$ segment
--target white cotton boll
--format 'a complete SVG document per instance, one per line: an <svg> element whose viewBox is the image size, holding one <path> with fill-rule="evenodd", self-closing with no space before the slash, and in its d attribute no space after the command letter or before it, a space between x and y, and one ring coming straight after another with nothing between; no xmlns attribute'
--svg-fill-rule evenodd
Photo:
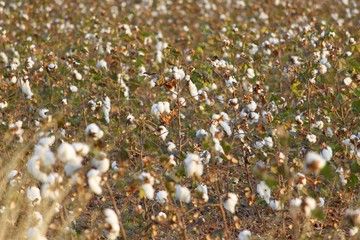
<svg viewBox="0 0 360 240"><path fill-rule="evenodd" d="M167 114L171 112L170 105L170 103L168 102L163 102L164 109L163 112L167 113Z"/></svg>
<svg viewBox="0 0 360 240"><path fill-rule="evenodd" d="M7 101L1 101L0 104L0 110L1 110L8 107L8 105Z"/></svg>
<svg viewBox="0 0 360 240"><path fill-rule="evenodd" d="M105 209L103 213L104 213L105 217L105 222L110 226L106 229L105 234L105 235L108 239L113 240L117 239L117 238L119 235L120 231L120 227L117 214L116 213L114 210L107 208L109 209Z"/></svg>
<svg viewBox="0 0 360 240"><path fill-rule="evenodd" d="M53 145L55 141L55 136L51 136L49 137L44 137L39 139L38 144L44 147L49 147Z"/></svg>
<svg viewBox="0 0 360 240"><path fill-rule="evenodd" d="M104 133L99 127L99 126L94 123L91 123L91 124L87 126L85 131L86 135L88 135L93 138L93 140L97 141L98 140L102 138L104 134Z"/></svg>
<svg viewBox="0 0 360 240"><path fill-rule="evenodd" d="M17 182L18 181L14 178L18 175L18 171L16 170L12 170L7 176L9 182L11 186L15 186Z"/></svg>
<svg viewBox="0 0 360 240"><path fill-rule="evenodd" d="M110 115L111 105L111 101L109 97L107 96L106 96L103 102L102 108L104 115L105 120L108 125L110 122L109 113Z"/></svg>
<svg viewBox="0 0 360 240"><path fill-rule="evenodd" d="M47 147L46 147L39 145L35 145L34 150L34 155L37 155L41 161L41 164L44 166L48 167L54 165L54 164L56 160L54 153Z"/></svg>
<svg viewBox="0 0 360 240"><path fill-rule="evenodd" d="M40 227L33 227L28 229L27 234L28 240L47 240L47 239L44 235L39 228Z"/></svg>
<svg viewBox="0 0 360 240"><path fill-rule="evenodd" d="M323 130L324 125L323 121L319 120L321 121L316 121L312 126L315 128L317 128L321 130L322 128Z"/></svg>
<svg viewBox="0 0 360 240"><path fill-rule="evenodd" d="M102 59L103 60L99 60L96 64L96 68L104 70L108 70L107 63L106 61Z"/></svg>
<svg viewBox="0 0 360 240"><path fill-rule="evenodd" d="M155 198L156 202L157 202L161 204L163 204L167 202L168 192L163 190L158 192L157 193Z"/></svg>
<svg viewBox="0 0 360 240"><path fill-rule="evenodd" d="M307 171L309 170L317 172L321 170L326 164L326 160L319 154L315 152L309 152L306 154L305 161L305 170Z"/></svg>
<svg viewBox="0 0 360 240"><path fill-rule="evenodd" d="M73 85L71 87L70 85L70 90L73 94L74 93L78 92L78 87L77 87Z"/></svg>
<svg viewBox="0 0 360 240"><path fill-rule="evenodd" d="M271 194L271 190L266 184L264 181L262 181L258 184L257 185L257 192L261 198L265 200L267 204L268 203L269 205Z"/></svg>
<svg viewBox="0 0 360 240"><path fill-rule="evenodd" d="M251 236L251 232L248 230L244 230L240 232L238 236L238 240L250 240Z"/></svg>
<svg viewBox="0 0 360 240"><path fill-rule="evenodd" d="M199 184L196 189L196 192L200 193L202 196L202 200L203 198L204 202L208 202L209 198L208 193L207 186L203 184Z"/></svg>
<svg viewBox="0 0 360 240"><path fill-rule="evenodd" d="M238 201L238 199L236 195L237 194L232 193L228 193L224 202L223 203L223 207L227 210L232 213L235 213L235 208Z"/></svg>
<svg viewBox="0 0 360 240"><path fill-rule="evenodd" d="M359 232L359 228L355 226L353 228L352 226L349 230L349 234L350 236L354 236Z"/></svg>
<svg viewBox="0 0 360 240"><path fill-rule="evenodd" d="M64 167L65 174L70 177L71 176L83 166L82 163L82 157L80 156L76 156L75 158L70 161L67 162Z"/></svg>
<svg viewBox="0 0 360 240"><path fill-rule="evenodd" d="M118 171L119 169L117 166L117 162L115 161L114 160L111 164L111 169L115 171Z"/></svg>
<svg viewBox="0 0 360 240"><path fill-rule="evenodd" d="M225 155L225 153L222 146L221 146L220 142L217 138L213 138L213 141L215 145L214 146L215 151Z"/></svg>
<svg viewBox="0 0 360 240"><path fill-rule="evenodd" d="M317 206L321 208L322 207L323 207L325 203L325 199L321 197L318 199Z"/></svg>
<svg viewBox="0 0 360 240"><path fill-rule="evenodd" d="M185 78L185 73L183 69L181 68L179 68L175 66L173 69L173 74L175 79L177 80L181 80Z"/></svg>
<svg viewBox="0 0 360 240"><path fill-rule="evenodd" d="M47 174L46 174L40 170L41 163L41 159L36 155L33 155L29 160L27 165L28 169L28 171L33 177L41 182L46 182L47 180Z"/></svg>
<svg viewBox="0 0 360 240"><path fill-rule="evenodd" d="M332 127L327 127L326 132L327 136L331 138L334 134L332 129L330 128Z"/></svg>
<svg viewBox="0 0 360 240"><path fill-rule="evenodd" d="M228 123L228 122L223 121L219 121L220 126L222 127L228 136L231 136L232 132L231 128Z"/></svg>
<svg viewBox="0 0 360 240"><path fill-rule="evenodd" d="M57 156L60 161L65 162L71 161L77 157L76 154L74 147L70 144L66 142L63 142L58 148L57 152Z"/></svg>
<svg viewBox="0 0 360 240"><path fill-rule="evenodd" d="M325 74L327 71L327 67L325 65L321 64L319 66L319 70L320 74Z"/></svg>
<svg viewBox="0 0 360 240"><path fill-rule="evenodd" d="M77 155L85 157L83 156L85 156L89 153L90 149L89 145L85 144L86 143L75 142L73 143L72 144L72 145Z"/></svg>
<svg viewBox="0 0 360 240"><path fill-rule="evenodd" d="M95 169L91 169L91 170L87 172L88 183L90 188L95 194L100 195L102 194L102 189L100 185L101 179L101 175L99 171Z"/></svg>
<svg viewBox="0 0 360 240"><path fill-rule="evenodd" d="M33 96L34 95L32 91L31 92L30 84L29 80L26 80L20 79L19 84L22 91L26 96L27 94L27 99L31 99Z"/></svg>
<svg viewBox="0 0 360 240"><path fill-rule="evenodd" d="M278 200L271 200L269 206L270 204L270 206L274 211L278 211L282 209L281 202Z"/></svg>
<svg viewBox="0 0 360 240"><path fill-rule="evenodd" d="M203 164L202 164L200 156L197 154L187 154L187 156L184 161L185 168L186 172L187 177L196 176L200 177L203 173Z"/></svg>
<svg viewBox="0 0 360 240"><path fill-rule="evenodd" d="M167 151L170 153L174 152L176 150L176 146L173 142L169 142L165 145L167 145Z"/></svg>
<svg viewBox="0 0 360 240"><path fill-rule="evenodd" d="M197 129L196 136L198 138L206 138L208 136L208 132L206 130L202 129L198 130Z"/></svg>
<svg viewBox="0 0 360 240"><path fill-rule="evenodd" d="M330 146L326 146L325 148L321 150L321 154L323 158L327 161L330 161L333 155L333 152Z"/></svg>
<svg viewBox="0 0 360 240"><path fill-rule="evenodd" d="M156 218L157 218L158 221L163 221L167 219L167 215L163 212L159 212L159 213Z"/></svg>
<svg viewBox="0 0 360 240"><path fill-rule="evenodd" d="M307 198L303 199L302 205L303 209L304 212L307 217L310 217L311 216L311 212L316 208L317 204L316 205L316 200L310 197L305 197Z"/></svg>
<svg viewBox="0 0 360 240"><path fill-rule="evenodd" d="M290 207L297 208L299 208L301 206L302 200L299 198L293 198L295 199L291 199L290 202Z"/></svg>
<svg viewBox="0 0 360 240"><path fill-rule="evenodd" d="M141 186L143 190L146 197L151 200L154 199L155 190L151 184L149 183L144 183L146 184L142 184Z"/></svg>
<svg viewBox="0 0 360 240"><path fill-rule="evenodd" d="M177 164L174 158L174 155L171 154L168 159L167 164L170 166L177 166Z"/></svg>
<svg viewBox="0 0 360 240"><path fill-rule="evenodd" d="M259 114L255 112L251 112L248 116L249 120L249 124L253 124L258 123L259 119Z"/></svg>
<svg viewBox="0 0 360 240"><path fill-rule="evenodd" d="M308 134L306 137L306 138L310 143L314 143L318 140L317 139L316 135L312 134Z"/></svg>
<svg viewBox="0 0 360 240"><path fill-rule="evenodd" d="M167 136L169 133L165 126L160 126L159 129L159 135L163 142L164 141L165 141Z"/></svg>
<svg viewBox="0 0 360 240"><path fill-rule="evenodd" d="M180 201L184 202L189 203L191 199L191 195L189 189L186 187L182 187L182 186L177 184L176 186L175 184L175 190L176 188L175 194L175 198Z"/></svg>
<svg viewBox="0 0 360 240"><path fill-rule="evenodd" d="M302 116L298 115L295 117L295 121L300 125L303 125L303 120L302 122L301 117Z"/></svg>
<svg viewBox="0 0 360 240"><path fill-rule="evenodd" d="M26 195L29 200L30 200L33 205L39 205L41 202L42 198L40 193L40 189L38 187L34 186L30 187L28 187L26 191Z"/></svg>
<svg viewBox="0 0 360 240"><path fill-rule="evenodd" d="M246 72L248 78L252 79L253 78L255 77L255 73L253 69L252 68L248 68L247 70L247 74Z"/></svg>
<svg viewBox="0 0 360 240"><path fill-rule="evenodd" d="M74 78L79 81L82 80L82 76L77 70L73 70L72 75L73 73Z"/></svg>
<svg viewBox="0 0 360 240"><path fill-rule="evenodd" d="M274 145L273 141L271 137L265 137L264 140L265 144L268 148L272 148Z"/></svg>
<svg viewBox="0 0 360 240"><path fill-rule="evenodd" d="M259 140L261 141L257 141L254 143L254 147L257 149L260 149L264 147L265 145L265 141L263 140Z"/></svg>
<svg viewBox="0 0 360 240"><path fill-rule="evenodd" d="M102 174L108 171L110 167L110 160L104 156L102 156L101 159L93 158L91 162L91 166L94 167Z"/></svg>
<svg viewBox="0 0 360 240"><path fill-rule="evenodd" d="M234 133L234 137L237 138L244 139L246 135L244 131L245 130L239 129Z"/></svg>
<svg viewBox="0 0 360 240"><path fill-rule="evenodd" d="M183 107L187 106L186 105L186 99L182 97L181 97L177 100L179 101L179 105Z"/></svg>
<svg viewBox="0 0 360 240"><path fill-rule="evenodd" d="M209 163L211 159L211 155L209 151L208 150L204 150L200 155L201 159L204 164L208 164Z"/></svg>
<svg viewBox="0 0 360 240"><path fill-rule="evenodd" d="M295 177L294 181L296 185L295 184L296 189L300 190L304 189L303 188L307 183L306 177L305 175L301 173L297 173L295 176Z"/></svg>
<svg viewBox="0 0 360 240"><path fill-rule="evenodd" d="M9 129L13 135L16 135L18 139L17 141L20 143L24 142L23 141L23 139L22 135L24 132L24 130L22 128L23 122L19 120L20 121L18 121L14 123L12 123L9 125Z"/></svg>
<svg viewBox="0 0 360 240"><path fill-rule="evenodd" d="M352 79L350 77L346 77L343 81L346 86L348 86L352 83Z"/></svg>
<svg viewBox="0 0 360 240"><path fill-rule="evenodd" d="M188 82L189 86L190 95L197 101L199 100L198 91L196 86L191 80Z"/></svg>

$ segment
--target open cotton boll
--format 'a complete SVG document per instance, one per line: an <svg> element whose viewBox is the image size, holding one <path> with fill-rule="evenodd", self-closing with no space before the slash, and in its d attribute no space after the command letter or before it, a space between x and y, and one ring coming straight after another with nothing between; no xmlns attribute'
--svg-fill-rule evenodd
<svg viewBox="0 0 360 240"><path fill-rule="evenodd" d="M94 123L92 123L87 126L85 131L86 135L88 135L93 138L93 140L97 141L98 140L102 138L104 134L104 133L99 127L99 126Z"/></svg>
<svg viewBox="0 0 360 240"><path fill-rule="evenodd" d="M159 135L162 140L165 141L167 136L169 133L165 126L159 126L158 131L159 131Z"/></svg>
<svg viewBox="0 0 360 240"><path fill-rule="evenodd" d="M198 91L196 85L190 80L188 83L190 95L197 101L199 100Z"/></svg>
<svg viewBox="0 0 360 240"><path fill-rule="evenodd" d="M48 177L48 181L47 183L43 183L41 187L41 195L45 198L49 198L52 200L56 201L60 196L60 189L55 185L62 183L63 179L59 174L55 173L51 173Z"/></svg>
<svg viewBox="0 0 360 240"><path fill-rule="evenodd" d="M176 146L173 142L169 142L165 145L167 145L167 151L170 153L174 152L176 150Z"/></svg>
<svg viewBox="0 0 360 240"><path fill-rule="evenodd" d="M107 95L103 101L102 109L103 111L105 120L108 125L110 122L109 113L110 115L111 105L111 101L109 97Z"/></svg>
<svg viewBox="0 0 360 240"><path fill-rule="evenodd" d="M282 206L280 201L278 200L271 200L269 204L271 208L275 211L278 211L282 209Z"/></svg>
<svg viewBox="0 0 360 240"><path fill-rule="evenodd" d="M208 202L209 198L208 193L207 186L203 184L199 184L196 189L196 192L200 193L202 196L202 200L203 198L204 202Z"/></svg>
<svg viewBox="0 0 360 240"><path fill-rule="evenodd" d="M258 184L257 185L257 192L261 198L265 200L267 204L268 203L269 205L271 194L271 190L266 184L264 181L262 181Z"/></svg>
<svg viewBox="0 0 360 240"><path fill-rule="evenodd" d="M306 138L310 143L314 143L318 140L317 139L316 135L312 134L308 134L306 137Z"/></svg>
<svg viewBox="0 0 360 240"><path fill-rule="evenodd" d="M75 68L75 71L74 69L72 73L74 77L74 78L79 81L82 80L82 76Z"/></svg>
<svg viewBox="0 0 360 240"><path fill-rule="evenodd" d="M175 198L180 201L184 202L189 203L191 199L191 194L188 188L177 184L176 186L175 184L175 190L176 188L175 194Z"/></svg>
<svg viewBox="0 0 360 240"><path fill-rule="evenodd" d="M227 210L232 213L235 213L235 207L238 201L238 199L236 195L237 194L232 193L228 193L224 202L223 203L223 207Z"/></svg>
<svg viewBox="0 0 360 240"><path fill-rule="evenodd" d="M104 152L100 152L97 157L94 157L91 162L91 166L94 167L102 174L108 171L110 167L110 160L107 158L105 153Z"/></svg>
<svg viewBox="0 0 360 240"><path fill-rule="evenodd" d="M66 142L63 142L58 148L57 152L57 156L59 160L66 163L66 162L74 160L77 157L76 152L73 146L70 144Z"/></svg>
<svg viewBox="0 0 360 240"><path fill-rule="evenodd" d="M222 146L221 146L220 142L217 138L213 138L214 146L215 151L221 153L221 154L225 154L225 153Z"/></svg>
<svg viewBox="0 0 360 240"><path fill-rule="evenodd" d="M274 140L270 137L265 137L264 140L265 144L268 148L272 148L274 144L273 141Z"/></svg>
<svg viewBox="0 0 360 240"><path fill-rule="evenodd" d="M83 157L87 155L89 153L90 149L90 148L87 144L78 142L73 142L75 143L72 143L73 148L75 149L76 154Z"/></svg>
<svg viewBox="0 0 360 240"><path fill-rule="evenodd" d="M46 182L47 180L47 174L41 171L40 168L41 164L41 160L38 155L33 155L29 160L27 164L28 170L28 171L33 177L41 182Z"/></svg>
<svg viewBox="0 0 360 240"><path fill-rule="evenodd" d="M260 149L264 147L265 145L265 141L263 140L259 140L261 141L257 141L254 143L254 147L257 149Z"/></svg>
<svg viewBox="0 0 360 240"><path fill-rule="evenodd" d="M105 221L108 225L108 226L105 231L105 235L108 239L113 240L117 239L117 238L119 235L120 231L120 227L117 214L116 214L114 210L108 208L104 210L105 220Z"/></svg>
<svg viewBox="0 0 360 240"><path fill-rule="evenodd" d="M108 70L107 62L103 59L101 60L99 60L96 64L96 68L103 70Z"/></svg>
<svg viewBox="0 0 360 240"><path fill-rule="evenodd" d="M311 212L315 209L317 205L316 200L311 197L306 197L302 200L301 206L302 208L302 210L308 218L309 217L311 216Z"/></svg>
<svg viewBox="0 0 360 240"><path fill-rule="evenodd" d="M34 155L37 155L38 157L41 161L41 165L44 166L49 167L55 164L56 158L53 152L47 147L45 147L41 145L35 145L34 150Z"/></svg>
<svg viewBox="0 0 360 240"><path fill-rule="evenodd" d="M151 200L154 199L155 190L151 184L149 183L144 183L146 184L142 184L141 186L143 190L146 197Z"/></svg>
<svg viewBox="0 0 360 240"><path fill-rule="evenodd" d="M321 150L321 154L323 158L327 161L330 161L333 155L333 152L330 146L327 146Z"/></svg>
<svg viewBox="0 0 360 240"><path fill-rule="evenodd" d="M251 232L248 230L244 230L240 232L238 236L238 240L250 240L251 236Z"/></svg>
<svg viewBox="0 0 360 240"><path fill-rule="evenodd" d="M40 228L36 226L37 227L32 227L28 229L27 234L28 240L47 240L47 239L40 229Z"/></svg>
<svg viewBox="0 0 360 240"><path fill-rule="evenodd" d="M35 186L32 186L27 188L26 193L27 198L29 199L33 206L38 205L41 203L42 198L40 193L40 189L39 188Z"/></svg>
<svg viewBox="0 0 360 240"><path fill-rule="evenodd" d="M23 79L22 77L19 81L19 85L22 91L27 97L27 99L31 99L33 96L34 95L32 91L31 92L30 84L29 80L23 80Z"/></svg>
<svg viewBox="0 0 360 240"><path fill-rule="evenodd" d="M180 67L179 68L175 66L172 70L173 70L173 74L175 79L177 80L181 80L185 78L185 74L184 70Z"/></svg>
<svg viewBox="0 0 360 240"><path fill-rule="evenodd" d="M83 166L82 163L82 157L80 156L76 156L75 158L67 162L66 163L64 167L65 174L70 177L71 176Z"/></svg>
<svg viewBox="0 0 360 240"><path fill-rule="evenodd" d="M188 154L184 161L185 168L186 174L188 177L191 176L196 176L200 177L203 173L203 168L204 168L199 155L197 154Z"/></svg>
<svg viewBox="0 0 360 240"><path fill-rule="evenodd" d="M101 175L99 171L95 169L91 169L91 170L87 172L88 183L91 190L93 192L98 195L101 195L102 193L102 189L100 185L101 181Z"/></svg>
<svg viewBox="0 0 360 240"><path fill-rule="evenodd" d="M255 111L257 107L257 103L255 101L251 101L248 105L247 103L247 108L250 112L254 112Z"/></svg>
<svg viewBox="0 0 360 240"><path fill-rule="evenodd" d="M305 161L305 171L310 171L319 172L326 164L326 160L319 154L315 152L309 152L306 154Z"/></svg>
<svg viewBox="0 0 360 240"><path fill-rule="evenodd" d="M166 203L168 195L168 192L163 190L158 192L157 193L155 198L156 202L157 202L161 204L162 204Z"/></svg>
<svg viewBox="0 0 360 240"><path fill-rule="evenodd" d="M78 87L77 87L73 85L71 87L70 85L70 90L73 94L74 93L78 92Z"/></svg>
<svg viewBox="0 0 360 240"><path fill-rule="evenodd" d="M9 129L13 135L15 135L17 138L17 142L21 143L23 142L23 138L22 136L24 132L24 130L22 128L23 122L19 120L14 123L9 124Z"/></svg>
<svg viewBox="0 0 360 240"><path fill-rule="evenodd" d="M231 128L228 123L228 122L223 121L219 121L220 126L222 127L228 136L231 136L232 132Z"/></svg>

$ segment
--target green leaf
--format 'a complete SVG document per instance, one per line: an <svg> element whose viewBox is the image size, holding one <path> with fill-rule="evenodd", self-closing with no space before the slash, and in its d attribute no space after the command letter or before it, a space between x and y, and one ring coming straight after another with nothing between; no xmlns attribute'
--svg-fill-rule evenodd
<svg viewBox="0 0 360 240"><path fill-rule="evenodd" d="M332 168L330 164L326 164L326 165L320 172L320 174L324 176L327 180L329 180L333 179L334 175L335 177L335 172L333 168Z"/></svg>

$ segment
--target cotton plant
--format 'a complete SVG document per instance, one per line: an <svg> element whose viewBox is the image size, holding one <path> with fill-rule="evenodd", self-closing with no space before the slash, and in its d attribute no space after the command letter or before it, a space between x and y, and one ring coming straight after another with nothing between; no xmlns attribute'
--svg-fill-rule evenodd
<svg viewBox="0 0 360 240"><path fill-rule="evenodd" d="M150 173L142 172L139 177L139 179L141 182L141 187L143 191L145 196L149 199L151 200L154 199L155 191L154 187L153 189L154 182L155 184L155 180L154 178Z"/></svg>

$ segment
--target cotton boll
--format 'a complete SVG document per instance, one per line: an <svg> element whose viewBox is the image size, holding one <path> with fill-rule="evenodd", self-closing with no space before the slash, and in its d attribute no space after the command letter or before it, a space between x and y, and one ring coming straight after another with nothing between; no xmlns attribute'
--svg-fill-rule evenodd
<svg viewBox="0 0 360 240"><path fill-rule="evenodd" d="M208 202L209 198L208 193L207 186L203 184L199 184L196 189L196 192L200 193L204 202Z"/></svg>
<svg viewBox="0 0 360 240"><path fill-rule="evenodd" d="M110 167L110 160L107 158L105 153L103 152L101 152L97 157L92 159L91 162L91 166L94 167L102 174L108 171Z"/></svg>
<svg viewBox="0 0 360 240"><path fill-rule="evenodd" d="M264 140L265 144L268 148L272 148L274 144L272 138L270 137L265 137Z"/></svg>
<svg viewBox="0 0 360 240"><path fill-rule="evenodd" d="M327 67L325 65L321 64L319 66L319 70L320 74L325 74L327 71Z"/></svg>
<svg viewBox="0 0 360 240"><path fill-rule="evenodd" d="M0 110L4 109L8 107L8 105L7 101L0 101Z"/></svg>
<svg viewBox="0 0 360 240"><path fill-rule="evenodd" d="M265 141L263 140L259 141L257 141L254 143L254 147L257 149L260 149L264 147L265 145Z"/></svg>
<svg viewBox="0 0 360 240"><path fill-rule="evenodd" d="M74 147L70 144L66 142L63 142L58 148L57 152L57 156L59 160L66 163L66 162L71 161L77 157Z"/></svg>
<svg viewBox="0 0 360 240"><path fill-rule="evenodd" d="M185 187L181 187L183 186L177 184L176 186L175 184L175 190L176 188L175 194L175 198L180 201L188 203L190 202L191 196L189 189Z"/></svg>
<svg viewBox="0 0 360 240"><path fill-rule="evenodd" d="M86 135L88 135L93 138L93 140L97 141L98 140L102 138L104 134L104 133L95 123L91 123L91 124L87 126L85 131Z"/></svg>
<svg viewBox="0 0 360 240"><path fill-rule="evenodd" d="M346 86L348 86L352 83L352 79L350 77L346 77L343 81Z"/></svg>
<svg viewBox="0 0 360 240"><path fill-rule="evenodd" d="M170 153L174 152L176 150L176 146L173 142L169 142L165 145L167 145L167 151Z"/></svg>
<svg viewBox="0 0 360 240"><path fill-rule="evenodd" d="M197 101L199 100L199 97L197 88L195 84L190 80L188 83L190 95Z"/></svg>
<svg viewBox="0 0 360 240"><path fill-rule="evenodd" d="M101 175L99 171L95 169L91 169L91 170L87 172L88 183L90 188L95 194L100 195L102 194L102 189L100 185L101 181Z"/></svg>
<svg viewBox="0 0 360 240"><path fill-rule="evenodd" d="M311 170L310 171L318 172L326 165L326 161L322 156L317 153L313 152L308 152L306 156L305 163L305 170L307 171Z"/></svg>
<svg viewBox="0 0 360 240"><path fill-rule="evenodd" d="M265 200L267 204L268 203L269 205L271 194L271 190L266 184L264 181L261 181L257 186L257 192L261 198Z"/></svg>
<svg viewBox="0 0 360 240"><path fill-rule="evenodd" d="M305 197L302 201L302 202L301 206L303 211L307 217L310 217L311 216L311 212L315 209L317 204L316 203L315 199L314 199L310 197Z"/></svg>
<svg viewBox="0 0 360 240"><path fill-rule="evenodd" d="M27 234L28 240L47 240L47 239L40 229L38 228L40 227L32 227L28 229Z"/></svg>
<svg viewBox="0 0 360 240"><path fill-rule="evenodd" d="M108 125L110 122L110 118L109 116L111 108L111 102L109 97L107 95L103 101L102 109L103 111L105 120Z"/></svg>
<svg viewBox="0 0 360 240"><path fill-rule="evenodd" d="M355 227L351 227L349 230L349 234L350 236L354 236L359 232L359 228L354 226Z"/></svg>
<svg viewBox="0 0 360 240"><path fill-rule="evenodd" d="M306 137L306 138L310 143L314 143L318 140L317 139L316 135L312 134L308 134Z"/></svg>
<svg viewBox="0 0 360 240"><path fill-rule="evenodd" d="M179 68L175 66L173 69L173 74L175 79L177 80L181 80L185 78L185 73L183 69L181 68Z"/></svg>
<svg viewBox="0 0 360 240"><path fill-rule="evenodd" d="M105 235L108 239L113 240L117 239L119 235L120 231L120 227L117 214L116 213L114 210L108 208L104 210L105 220L108 226L105 231Z"/></svg>
<svg viewBox="0 0 360 240"><path fill-rule="evenodd" d="M78 87L77 87L73 85L71 87L70 85L70 90L73 94L74 93L78 92Z"/></svg>
<svg viewBox="0 0 360 240"><path fill-rule="evenodd" d="M214 150L217 152L225 155L224 149L223 148L220 143L220 142L217 138L213 138L214 146Z"/></svg>
<svg viewBox="0 0 360 240"><path fill-rule="evenodd" d="M323 207L325 203L325 199L321 197L318 199L317 206L321 208L322 207Z"/></svg>
<svg viewBox="0 0 360 240"><path fill-rule="evenodd" d="M223 121L219 121L220 126L222 127L228 136L231 136L232 132L231 128L228 123L229 122Z"/></svg>
<svg viewBox="0 0 360 240"><path fill-rule="evenodd" d="M154 199L155 190L154 190L153 186L149 183L144 183L146 184L142 184L141 186L143 190L146 197L151 200Z"/></svg>
<svg viewBox="0 0 360 240"><path fill-rule="evenodd" d="M323 158L327 161L330 161L333 155L333 152L330 146L327 146L321 150L321 154Z"/></svg>
<svg viewBox="0 0 360 240"><path fill-rule="evenodd" d="M77 155L84 157L85 156L89 153L90 149L90 148L87 144L78 142L74 142L73 144L72 142L72 145Z"/></svg>
<svg viewBox="0 0 360 240"><path fill-rule="evenodd" d="M26 195L28 199L32 204L33 206L38 205L41 203L42 198L40 193L40 189L38 187L34 186L30 187L28 187L26 191Z"/></svg>
<svg viewBox="0 0 360 240"><path fill-rule="evenodd" d="M161 204L163 204L167 202L168 192L163 190L158 192L157 193L155 198L156 202L157 202Z"/></svg>
<svg viewBox="0 0 360 240"><path fill-rule="evenodd" d="M163 142L164 141L165 141L167 136L169 133L165 126L160 126L158 129L159 135Z"/></svg>
<svg viewBox="0 0 360 240"><path fill-rule="evenodd" d="M102 59L103 60L99 60L96 64L96 68L103 70L108 70L107 63L106 61Z"/></svg>
<svg viewBox="0 0 360 240"><path fill-rule="evenodd" d="M75 71L74 69L72 73L74 77L74 78L79 81L82 80L82 76L75 68Z"/></svg>
<svg viewBox="0 0 360 240"><path fill-rule="evenodd" d="M196 154L188 154L184 161L184 163L187 177L188 176L196 176L200 177L203 173L203 164L202 164L200 156Z"/></svg>
<svg viewBox="0 0 360 240"><path fill-rule="evenodd" d="M253 69L252 68L248 68L247 70L247 74L246 72L248 78L252 79L253 78L255 77L255 73Z"/></svg>
<svg viewBox="0 0 360 240"><path fill-rule="evenodd" d="M31 92L30 83L28 79L24 80L22 77L19 81L19 85L22 91L27 97L27 99L31 99L33 96L34 95L32 91Z"/></svg>
<svg viewBox="0 0 360 240"><path fill-rule="evenodd" d="M298 190L302 190L302 188L306 185L307 181L306 182L306 177L305 175L301 173L297 173L294 178L294 182L295 186Z"/></svg>
<svg viewBox="0 0 360 240"><path fill-rule="evenodd" d="M270 204L270 206L274 211L278 211L282 209L282 206L280 201L278 200L271 200L269 206Z"/></svg>
<svg viewBox="0 0 360 240"><path fill-rule="evenodd" d="M159 212L159 213L156 218L157 218L157 220L161 222L161 221L165 221L167 219L167 215L163 212Z"/></svg>
<svg viewBox="0 0 360 240"><path fill-rule="evenodd" d="M251 232L248 230L244 230L240 232L238 236L238 240L250 240L251 236Z"/></svg>
<svg viewBox="0 0 360 240"><path fill-rule="evenodd" d="M235 213L235 207L238 201L238 199L236 195L237 194L232 193L228 193L226 198L224 202L223 203L223 207L227 210L232 213Z"/></svg>

